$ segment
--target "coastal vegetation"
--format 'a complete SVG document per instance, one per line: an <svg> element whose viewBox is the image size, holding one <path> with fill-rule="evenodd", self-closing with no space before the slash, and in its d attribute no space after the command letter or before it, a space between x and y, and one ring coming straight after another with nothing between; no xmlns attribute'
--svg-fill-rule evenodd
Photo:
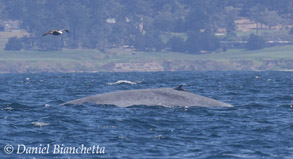
<svg viewBox="0 0 293 159"><path fill-rule="evenodd" d="M289 0L266 0L199 0L195 1L185 0L128 0L124 1L116 0L73 0L69 1L49 0L12 0L8 1L0 0L0 73L23 72L79 72L112 71L165 71L188 70L293 70L293 57L292 53L293 33L293 2ZM40 36L51 29L68 29L71 33L60 36Z"/></svg>
<svg viewBox="0 0 293 159"><path fill-rule="evenodd" d="M290 31L293 17L293 4L291 0L265 0L199 0L195 1L185 0L128 0L124 1L116 0L73 0L69 1L49 0L28 0L24 1L16 0L1 0L0 18L2 20L2 24L0 28L5 29L9 23L4 23L3 21L12 20L16 21L13 25L19 24L19 29L27 32L28 34L22 37L11 37L6 44L5 50L28 50L51 51L59 51L63 49L97 49L101 51L111 48L117 48L122 47L135 49L141 51L172 51L184 53L196 54L202 51L210 52L232 48L260 49L266 47L271 46L271 44L265 44L261 41L293 41L292 31ZM41 35L51 29L61 29L65 28L70 30L70 34L60 37L42 37ZM248 41L250 36L255 37L251 40L261 40L252 43L259 46L250 47L251 45L238 44L237 41ZM279 44L274 42L273 45Z"/></svg>

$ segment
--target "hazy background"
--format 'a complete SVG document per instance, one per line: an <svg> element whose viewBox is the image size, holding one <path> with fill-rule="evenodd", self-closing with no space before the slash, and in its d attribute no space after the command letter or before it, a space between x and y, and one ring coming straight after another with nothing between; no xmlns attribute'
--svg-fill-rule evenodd
<svg viewBox="0 0 293 159"><path fill-rule="evenodd" d="M1 48L0 59L2 63L2 72L9 72L5 66L12 68L22 64L25 72L33 72L40 67L38 63L36 67L30 64L31 60L20 57L24 56L37 62L41 60L49 65L47 70L42 69L38 71L54 71L53 65L64 65L62 69L74 71L115 71L116 63L131 63L136 62L146 68L145 62L155 62L155 67L145 70L130 64L134 71L191 70L214 70L218 68L222 70L234 70L238 68L252 70L260 70L268 67L266 63L272 63L273 67L268 70L289 70L293 68L291 64L293 57L289 46L293 44L293 28L292 24L293 16L293 0L195 0L113 0L73 0L69 1L53 0L0 0L0 44ZM70 33L59 36L48 36L42 37L41 35L50 29L69 29ZM277 50L268 50L257 52L259 54L246 54L252 50L258 50L279 46ZM51 53L52 61L46 57L40 55L38 51L46 51ZM80 64L64 64L64 60L76 62ZM250 61L261 58L261 65ZM208 65L206 61L211 61L213 66L205 66L201 69L201 65ZM51 63L59 60L63 58L63 64ZM89 58L82 60L87 62L81 64L81 56ZM223 57L219 65L213 62ZM69 65L78 65L78 68L72 68L68 69ZM11 60L15 62L17 60L25 63L12 64ZM202 60L200 65L194 67L194 63L198 63ZM15 51L22 51L22 55L17 54ZM71 57L77 49L76 57ZM275 54L263 54L267 52L275 52ZM221 55L211 56L213 52ZM131 69L122 69L122 71L131 71ZM237 67L233 63L236 58ZM66 52L71 54L59 55ZM207 56L202 56L202 54L211 54ZM58 56L53 54L59 51ZM177 65L174 69L169 67ZM254 64L258 66L249 67ZM202 57L189 55L199 55ZM236 52L240 54L231 54ZM272 62L265 60L274 60Z"/></svg>

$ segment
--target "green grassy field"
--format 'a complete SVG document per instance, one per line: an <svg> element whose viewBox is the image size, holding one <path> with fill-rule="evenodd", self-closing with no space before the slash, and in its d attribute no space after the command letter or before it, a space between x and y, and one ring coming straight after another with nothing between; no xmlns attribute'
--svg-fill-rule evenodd
<svg viewBox="0 0 293 159"><path fill-rule="evenodd" d="M134 54L127 53L123 53L123 51L115 53L104 53L97 50L68 50L47 52L33 51L0 51L0 60L3 61L61 61L86 61L109 62L113 62L118 61L122 62L145 61L156 60L154 61L169 60L212 60L216 61L239 60L278 60L282 59L293 60L293 46L283 46L279 47L273 47L260 50L250 51L245 50L241 49L231 49L225 52L220 52L200 54L192 54L172 52L147 52L133 51Z"/></svg>

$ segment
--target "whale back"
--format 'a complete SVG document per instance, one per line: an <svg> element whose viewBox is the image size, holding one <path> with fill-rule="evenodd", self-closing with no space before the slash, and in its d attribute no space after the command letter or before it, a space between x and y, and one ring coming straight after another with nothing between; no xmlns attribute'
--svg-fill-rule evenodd
<svg viewBox="0 0 293 159"><path fill-rule="evenodd" d="M63 105L68 104L75 104L79 105L85 103L114 105L122 107L134 106L134 105L157 106L165 106L169 107L176 106L196 106L213 107L211 106L218 107L231 107L232 105L213 99L188 92L187 91L177 90L173 88L157 88L155 89L144 89L130 90L113 92L102 94L95 95L75 100L70 101L63 104Z"/></svg>

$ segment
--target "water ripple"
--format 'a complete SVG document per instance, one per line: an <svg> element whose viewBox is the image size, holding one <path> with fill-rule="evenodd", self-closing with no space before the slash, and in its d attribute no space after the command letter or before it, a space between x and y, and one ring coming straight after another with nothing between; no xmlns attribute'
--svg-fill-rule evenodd
<svg viewBox="0 0 293 159"><path fill-rule="evenodd" d="M89 158L189 158L287 158L293 157L293 134L292 114L293 108L293 89L292 72L270 72L168 72L146 73L99 73L87 74L75 73L7 74L0 74L0 118L1 146L23 144L30 146L62 144L69 146L79 146L83 144L87 146L98 145L106 147L105 153L95 156L91 154L82 156ZM150 107L146 106L135 106L127 108L122 108L111 105L92 105L88 104L77 106L59 106L63 102L95 94L121 90L166 87L175 87L182 82L186 84L185 89L191 92L220 100L235 105L231 108L176 107L169 108L157 106ZM15 154L7 155L1 150L0 155L5 157L24 158L77 158L82 157L77 155L59 154L34 155L28 154L19 155ZM106 84L122 79L129 81L142 81L135 85L114 85L110 86Z"/></svg>

